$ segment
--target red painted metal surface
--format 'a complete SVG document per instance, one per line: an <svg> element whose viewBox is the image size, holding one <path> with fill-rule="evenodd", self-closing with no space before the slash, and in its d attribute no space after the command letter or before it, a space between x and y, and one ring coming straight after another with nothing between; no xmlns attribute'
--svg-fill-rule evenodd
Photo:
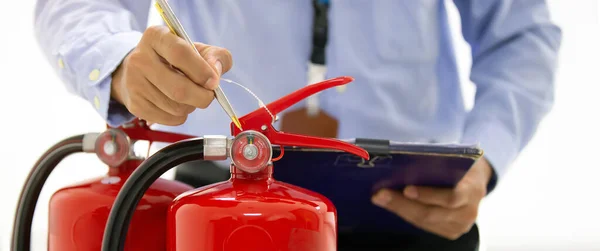
<svg viewBox="0 0 600 251"><path fill-rule="evenodd" d="M127 134L131 140L145 140L151 142L160 142L171 143L195 137L195 136L188 135L169 132L157 131L150 129L146 122L137 118L118 129L122 130L126 134Z"/></svg>
<svg viewBox="0 0 600 251"><path fill-rule="evenodd" d="M322 138L286 133L277 131L272 125L273 119L271 115L275 116L287 108L304 99L310 96L326 89L350 83L354 79L350 77L338 77L304 87L281 98L267 105L266 106L271 113L270 115L265 108L260 108L240 118L239 118L243 131L252 130L259 131L267 137L273 145L295 146L334 149L355 154L365 159L369 158L368 152L361 148L356 146L339 140ZM237 136L242 131L231 122L230 128L233 136Z"/></svg>
<svg viewBox="0 0 600 251"><path fill-rule="evenodd" d="M103 234L110 209L118 192L132 171L139 165L141 161L129 161L118 168L111 168L106 176L96 178L57 190L50 199L49 214L48 251L97 251L101 249ZM192 187L176 181L159 179L148 189L134 213L126 244L126 250L134 250L161 251L165 250L166 232L165 227L167 209L174 198L185 191L189 191Z"/></svg>
<svg viewBox="0 0 600 251"><path fill-rule="evenodd" d="M128 231L125 250L166 250L177 251L200 250L290 251L299 250L336 250L337 228L336 209L329 199L317 193L289 184L273 180L273 164L267 164L272 156L271 145L325 148L349 152L368 159L368 153L360 147L334 139L326 139L285 133L275 130L272 125L273 119L265 109L261 108L239 119L245 132L253 129L267 137L254 142L251 136L244 138L245 142L234 142L233 162L230 180L196 189L178 182L159 179L148 189L138 205ZM50 251L100 251L106 222L112 205L120 189L133 170L140 164L142 160L128 160L117 168L111 168L106 176L61 189L52 196L50 204L48 246ZM351 82L353 78L341 77L305 87L267 105L273 116L305 98L322 90ZM132 141L141 140L166 142L171 143L191 138L192 136L151 130L143 120L136 120L120 128ZM232 124L232 134L236 136L243 132ZM119 157L104 162L119 163ZM109 136L108 140L118 141L117 137Z"/></svg>
<svg viewBox="0 0 600 251"><path fill-rule="evenodd" d="M301 100L322 90L351 82L352 78L340 77L305 87L267 105L268 110L261 108L240 118L243 132L231 123L232 136L237 136L232 143L231 158L231 178L227 181L203 187L183 194L175 199L169 210L167 219L168 239L168 251L214 250L235 251L254 251L337 250L337 214L334 206L329 199L317 193L289 184L273 180L273 167L269 160L272 156L271 145L311 147L333 149L349 152L368 159L368 152L357 146L338 140L283 133L276 130L272 127L273 116ZM272 160L276 161L284 155L283 154Z"/></svg>
<svg viewBox="0 0 600 251"><path fill-rule="evenodd" d="M167 221L169 251L215 250L224 251L255 251L336 250L336 210L333 204L325 197L317 193L295 186L274 180L272 176L273 168L269 166L258 173L247 173L233 166L230 180L189 191L176 198L169 210Z"/></svg>
<svg viewBox="0 0 600 251"><path fill-rule="evenodd" d="M137 140L145 140L149 142L165 142L170 143L191 138L193 136L151 130L143 120L135 119L135 120L118 128L129 140L110 134L102 134L101 137L111 137L109 138L100 138L96 147L100 158L110 166L107 175L95 178L57 190L50 199L49 214L48 251L97 251L101 249L103 234L110 210L119 191L133 170L139 166L143 160L127 160L121 162L121 157L114 159L102 152L102 142L115 141L117 150L114 156L122 156L124 150L128 152L131 146L129 144ZM158 179L145 193L133 216L131 227L128 233L125 250L131 250L164 251L166 246L166 231L165 227L167 209L174 198L184 192L194 188L181 182L162 179ZM116 167L117 163L122 163Z"/></svg>

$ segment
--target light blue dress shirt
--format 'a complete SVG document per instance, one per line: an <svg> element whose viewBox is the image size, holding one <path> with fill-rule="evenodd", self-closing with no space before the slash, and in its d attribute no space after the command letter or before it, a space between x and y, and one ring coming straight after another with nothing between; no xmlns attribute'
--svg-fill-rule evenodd
<svg viewBox="0 0 600 251"><path fill-rule="evenodd" d="M356 78L342 91L331 89L318 95L320 107L340 120L339 138L380 138L398 141L480 143L497 176L501 177L534 134L539 123L552 107L554 96L554 77L562 31L551 22L547 4L541 0L453 0L460 13L464 38L472 46L473 64L470 75L477 88L474 108L467 111L463 101L444 0L330 0L329 37L326 53L328 78L346 75ZM313 8L310 0L194 0L170 0L171 5L193 40L228 48L235 59L233 69L223 76L250 87L266 104L307 84L307 65L311 50ZM147 25L151 1L133 0L38 0L35 12L35 30L42 49L69 91L89 101L101 116L111 125L119 125L132 118L130 114L110 100L111 74L130 50L138 43ZM196 135L215 134L229 135L229 119L216 101L207 109L194 111L184 125L175 127L159 126L155 129L174 131ZM238 87L223 82L222 86L240 116L259 107L257 101Z"/></svg>

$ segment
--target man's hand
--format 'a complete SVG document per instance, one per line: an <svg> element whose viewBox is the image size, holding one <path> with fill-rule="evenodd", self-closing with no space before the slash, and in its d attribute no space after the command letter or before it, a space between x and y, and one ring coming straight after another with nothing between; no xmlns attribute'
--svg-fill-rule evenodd
<svg viewBox="0 0 600 251"><path fill-rule="evenodd" d="M232 56L226 49L199 43L194 44L201 55L198 55L186 41L171 33L167 27L161 26L155 26L147 29L137 47L127 55L122 63L113 74L113 79L111 87L111 97L125 106L134 115L149 122L173 126L183 124L186 120L188 115L197 108L205 109L214 99L214 89L218 86L220 76L232 67Z"/></svg>
<svg viewBox="0 0 600 251"><path fill-rule="evenodd" d="M386 190L382 190L375 194L372 199L373 203L394 213L401 217L408 222L424 230L452 240L457 239L471 229L477 217L480 202L487 193L487 186L492 174L492 169L488 162L482 158L476 163L454 189L446 189L426 187L416 187L412 186L406 187L402 193Z"/></svg>

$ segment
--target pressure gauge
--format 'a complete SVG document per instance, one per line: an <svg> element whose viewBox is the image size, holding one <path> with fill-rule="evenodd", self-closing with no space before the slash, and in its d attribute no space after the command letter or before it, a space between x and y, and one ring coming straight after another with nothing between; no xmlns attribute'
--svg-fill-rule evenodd
<svg viewBox="0 0 600 251"><path fill-rule="evenodd" d="M100 159L104 163L111 167L116 167L123 163L123 162L127 160L130 154L131 146L129 138L125 133L120 130L110 129L100 134L96 141L95 150L96 154Z"/></svg>
<svg viewBox="0 0 600 251"><path fill-rule="evenodd" d="M260 171L268 165L272 157L272 147L267 137L256 131L249 130L242 132L235 137L232 143L230 156L234 165L244 171L250 173L255 173Z"/></svg>

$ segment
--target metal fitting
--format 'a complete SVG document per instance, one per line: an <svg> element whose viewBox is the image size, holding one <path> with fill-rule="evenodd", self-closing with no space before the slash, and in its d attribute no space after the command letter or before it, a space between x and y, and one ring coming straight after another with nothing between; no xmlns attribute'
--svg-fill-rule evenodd
<svg viewBox="0 0 600 251"><path fill-rule="evenodd" d="M203 137L204 141L204 160L226 160L229 156L229 150L232 143L232 139L226 136L220 135L207 135Z"/></svg>
<svg viewBox="0 0 600 251"><path fill-rule="evenodd" d="M272 156L272 147L268 138L263 134L257 131L248 130L238 134L235 138L231 140L232 144L230 148L230 156L234 165L241 170L247 173L258 173L270 164Z"/></svg>
<svg viewBox="0 0 600 251"><path fill-rule="evenodd" d="M100 134L101 133L88 133L84 135L83 140L83 151L87 153L94 153L95 151L95 147L96 141Z"/></svg>

